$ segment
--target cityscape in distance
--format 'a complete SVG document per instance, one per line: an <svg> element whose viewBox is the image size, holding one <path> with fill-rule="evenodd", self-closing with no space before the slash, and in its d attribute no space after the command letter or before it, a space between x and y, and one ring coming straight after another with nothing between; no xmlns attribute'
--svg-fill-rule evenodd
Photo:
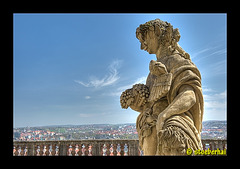
<svg viewBox="0 0 240 169"><path fill-rule="evenodd" d="M136 128L136 123L127 123L125 124L99 124L77 125L57 125L47 126L31 127L27 127L13 128L13 140L17 141L20 140L28 141L41 140L81 140L104 139L138 139L138 134ZM203 121L203 126L201 134L202 139L227 139L227 121L216 121L213 120L209 121Z"/></svg>

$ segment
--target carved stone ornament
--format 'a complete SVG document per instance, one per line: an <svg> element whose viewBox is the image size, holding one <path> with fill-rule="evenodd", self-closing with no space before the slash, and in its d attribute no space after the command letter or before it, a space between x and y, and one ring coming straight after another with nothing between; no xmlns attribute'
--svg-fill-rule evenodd
<svg viewBox="0 0 240 169"><path fill-rule="evenodd" d="M154 60L150 61L149 68L149 74L145 84L136 84L130 89L126 89L120 97L121 107L125 109L130 108L140 113L137 119L136 123L139 139L139 143L144 155L187 155L186 152L189 147L192 151L202 149L201 137L200 135L202 127L203 111L203 107L204 105L201 84L201 75L198 69L192 62L188 53L187 53L179 46L180 34L178 29L173 29L173 27L170 23L155 19L139 26L136 30L136 36L141 44L141 49L146 51L150 54L156 54L156 61Z"/></svg>

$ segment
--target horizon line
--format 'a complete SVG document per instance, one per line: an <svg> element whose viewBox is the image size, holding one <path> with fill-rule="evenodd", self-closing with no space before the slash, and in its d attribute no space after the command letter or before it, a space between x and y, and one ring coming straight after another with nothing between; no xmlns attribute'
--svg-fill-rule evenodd
<svg viewBox="0 0 240 169"><path fill-rule="evenodd" d="M113 125L128 124L136 124L136 122L130 122L128 123L97 123L81 124L56 124L50 125L52 124L48 125L33 126L17 127L12 127L15 128L19 128L34 127L47 127L62 126L73 126L88 125ZM215 121L228 121L226 120L205 120L202 122Z"/></svg>

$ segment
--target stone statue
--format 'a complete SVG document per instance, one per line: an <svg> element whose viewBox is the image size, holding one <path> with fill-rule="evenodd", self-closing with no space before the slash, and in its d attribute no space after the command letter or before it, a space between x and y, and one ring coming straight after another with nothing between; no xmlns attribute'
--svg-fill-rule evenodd
<svg viewBox="0 0 240 169"><path fill-rule="evenodd" d="M121 107L125 109L129 107L134 110L140 112L136 122L139 139L140 148L143 150L144 155L185 155L188 148L195 150L202 149L202 146L200 133L202 128L203 110L203 98L201 84L201 76L199 71L190 58L189 54L184 51L179 45L180 34L178 29L173 29L173 27L170 23L155 19L139 26L136 31L136 36L141 44L141 49L146 51L150 54L156 54L157 60L150 61L149 68L150 72L148 76L145 84L136 84L130 89L125 90L122 94L120 98Z"/></svg>

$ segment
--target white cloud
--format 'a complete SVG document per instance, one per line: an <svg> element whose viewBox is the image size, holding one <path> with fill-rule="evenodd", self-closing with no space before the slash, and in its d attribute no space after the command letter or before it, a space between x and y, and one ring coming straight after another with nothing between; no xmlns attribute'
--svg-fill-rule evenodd
<svg viewBox="0 0 240 169"><path fill-rule="evenodd" d="M226 120L227 110L227 101L226 99L227 95L227 91L225 90L224 92L212 94L205 94L203 95L204 99L204 120Z"/></svg>
<svg viewBox="0 0 240 169"><path fill-rule="evenodd" d="M212 71L213 69L212 74L216 75L225 74L226 74L227 66L226 60L227 59L216 62L213 64L212 65Z"/></svg>
<svg viewBox="0 0 240 169"><path fill-rule="evenodd" d="M133 82L127 85L122 86L117 88L116 90L112 92L104 93L104 95L112 96L116 96L120 97L120 96L124 90L125 91L127 89L133 88L131 87L135 84L143 83L144 85L146 82L147 77L146 76L142 76L144 77L141 77L137 79Z"/></svg>
<svg viewBox="0 0 240 169"><path fill-rule="evenodd" d="M202 86L202 90L204 93L207 92L216 92L216 91L212 89L205 86Z"/></svg>
<svg viewBox="0 0 240 169"><path fill-rule="evenodd" d="M205 101L204 105L205 107L205 109L225 109L226 108L226 104L224 102L214 101Z"/></svg>
<svg viewBox="0 0 240 169"><path fill-rule="evenodd" d="M141 77L137 79L132 83L124 86L119 87L117 90L120 91L125 90L131 88L133 88L131 87L135 84L144 83L145 85L147 77L146 76L142 76L144 77Z"/></svg>
<svg viewBox="0 0 240 169"><path fill-rule="evenodd" d="M219 55L222 55L227 53L227 50L225 46L219 45L209 44L211 45L209 45L202 49L200 49L190 54L191 58L194 62L197 62L203 59L210 57L215 57Z"/></svg>
<svg viewBox="0 0 240 169"><path fill-rule="evenodd" d="M217 55L226 54L226 48L222 48L224 49L220 49L210 54L209 56L213 55Z"/></svg>
<svg viewBox="0 0 240 169"><path fill-rule="evenodd" d="M87 84L82 82L83 81L75 80L74 81L74 82L78 83L86 87L89 87L90 85L90 83Z"/></svg>
<svg viewBox="0 0 240 169"><path fill-rule="evenodd" d="M74 82L75 82L82 85L86 87L92 87L99 88L112 85L113 84L120 78L118 74L118 70L120 67L122 61L118 60L116 60L112 62L108 67L109 72L108 73L104 78L100 79L94 76L92 76L90 77L90 81L87 83L83 82L79 80L74 80Z"/></svg>
<svg viewBox="0 0 240 169"><path fill-rule="evenodd" d="M202 95L204 96L204 100L207 101L217 101L215 100L220 101L226 101L227 90L226 92L226 90L223 92L214 94Z"/></svg>
<svg viewBox="0 0 240 169"><path fill-rule="evenodd" d="M207 52L213 48L206 47L208 48L202 49L196 52L191 55L191 59L193 59L200 55L201 54Z"/></svg>
<svg viewBox="0 0 240 169"><path fill-rule="evenodd" d="M90 99L92 97L88 96L85 96L85 99Z"/></svg>

